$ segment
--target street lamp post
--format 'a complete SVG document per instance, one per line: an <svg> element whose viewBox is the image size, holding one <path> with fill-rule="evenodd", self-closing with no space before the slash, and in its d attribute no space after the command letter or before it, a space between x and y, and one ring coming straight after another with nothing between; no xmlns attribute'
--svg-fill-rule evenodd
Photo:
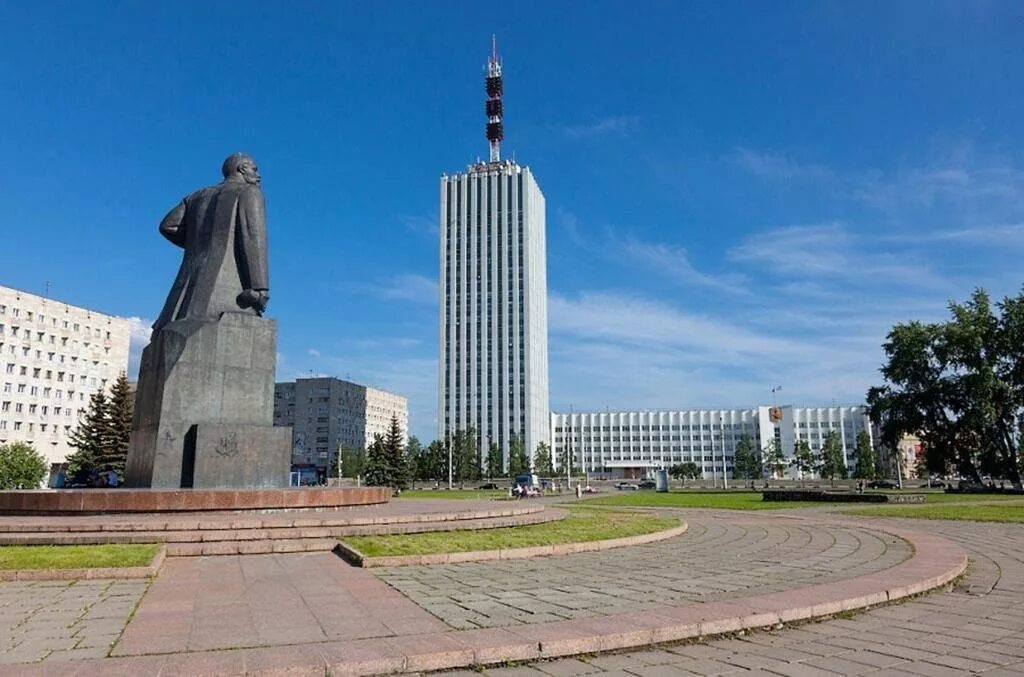
<svg viewBox="0 0 1024 677"><path fill-rule="evenodd" d="M723 474L723 488L728 490L728 478L727 461L725 443L724 414L720 414L719 416L721 440L722 452Z"/></svg>
<svg viewBox="0 0 1024 677"><path fill-rule="evenodd" d="M447 443L448 449L448 491L452 490L453 486L453 463L452 442L450 436Z"/></svg>

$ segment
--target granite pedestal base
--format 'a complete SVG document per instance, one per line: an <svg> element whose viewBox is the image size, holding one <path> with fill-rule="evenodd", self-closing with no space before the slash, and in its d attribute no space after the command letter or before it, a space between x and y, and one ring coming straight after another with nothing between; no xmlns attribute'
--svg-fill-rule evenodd
<svg viewBox="0 0 1024 677"><path fill-rule="evenodd" d="M126 486L143 488L224 487L237 488L287 486L291 449L291 428L272 429L276 350L276 322L245 313L223 313L218 320L182 320L169 323L159 330L143 352L125 480Z"/></svg>

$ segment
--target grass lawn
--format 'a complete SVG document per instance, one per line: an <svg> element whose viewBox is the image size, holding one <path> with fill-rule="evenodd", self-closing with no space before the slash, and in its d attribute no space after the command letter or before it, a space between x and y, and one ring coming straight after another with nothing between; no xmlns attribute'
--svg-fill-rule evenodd
<svg viewBox="0 0 1024 677"><path fill-rule="evenodd" d="M614 494L587 500L587 504L610 506L673 507L694 508L707 508L749 510L761 510L782 509L828 505L827 503L790 501L770 502L763 501L761 492L744 490L726 491L674 490L668 493L642 491L619 491Z"/></svg>
<svg viewBox="0 0 1024 677"><path fill-rule="evenodd" d="M432 499L471 499L482 500L507 498L508 494L506 491L496 490L460 489L446 490L448 489L434 490L406 490L402 492L399 498Z"/></svg>
<svg viewBox="0 0 1024 677"><path fill-rule="evenodd" d="M926 504L964 503L997 502L1012 500L1020 501L1024 498L1020 495L1004 494L970 494L946 493L934 490L930 491L922 489L923 490L903 490L903 494L924 494ZM899 494L899 491L880 491L870 490L874 493L888 493Z"/></svg>
<svg viewBox="0 0 1024 677"><path fill-rule="evenodd" d="M159 548L157 544L99 544L91 545L0 546L0 570L52 569L71 569L148 566Z"/></svg>
<svg viewBox="0 0 1024 677"><path fill-rule="evenodd" d="M870 516L946 520L964 520L988 522L1009 522L1024 523L1024 501L1018 498L1016 502L1001 501L994 503L980 503L958 504L873 506L844 511L848 514Z"/></svg>
<svg viewBox="0 0 1024 677"><path fill-rule="evenodd" d="M611 539L646 534L679 526L679 520L638 511L620 512L574 508L566 519L547 523L494 529L396 535L347 537L343 540L367 556L415 555L448 552L463 552L549 545Z"/></svg>

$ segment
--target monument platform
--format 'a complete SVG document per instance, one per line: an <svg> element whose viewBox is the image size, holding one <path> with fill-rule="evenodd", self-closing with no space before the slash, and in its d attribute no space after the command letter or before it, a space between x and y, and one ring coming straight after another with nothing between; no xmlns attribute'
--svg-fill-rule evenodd
<svg viewBox="0 0 1024 677"><path fill-rule="evenodd" d="M78 489L0 492L0 514L14 515L74 515L136 513L173 513L210 511L259 512L287 510L325 510L355 506L386 504L391 498L391 489L378 487L350 488L325 487L304 487L279 489Z"/></svg>

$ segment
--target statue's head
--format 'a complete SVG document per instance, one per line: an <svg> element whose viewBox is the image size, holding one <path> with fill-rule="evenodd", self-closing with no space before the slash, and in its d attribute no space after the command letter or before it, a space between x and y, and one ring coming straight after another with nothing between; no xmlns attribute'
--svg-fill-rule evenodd
<svg viewBox="0 0 1024 677"><path fill-rule="evenodd" d="M222 173L226 181L242 181L252 184L259 184L261 179L255 160L250 156L244 153L234 153L225 160L222 166Z"/></svg>

